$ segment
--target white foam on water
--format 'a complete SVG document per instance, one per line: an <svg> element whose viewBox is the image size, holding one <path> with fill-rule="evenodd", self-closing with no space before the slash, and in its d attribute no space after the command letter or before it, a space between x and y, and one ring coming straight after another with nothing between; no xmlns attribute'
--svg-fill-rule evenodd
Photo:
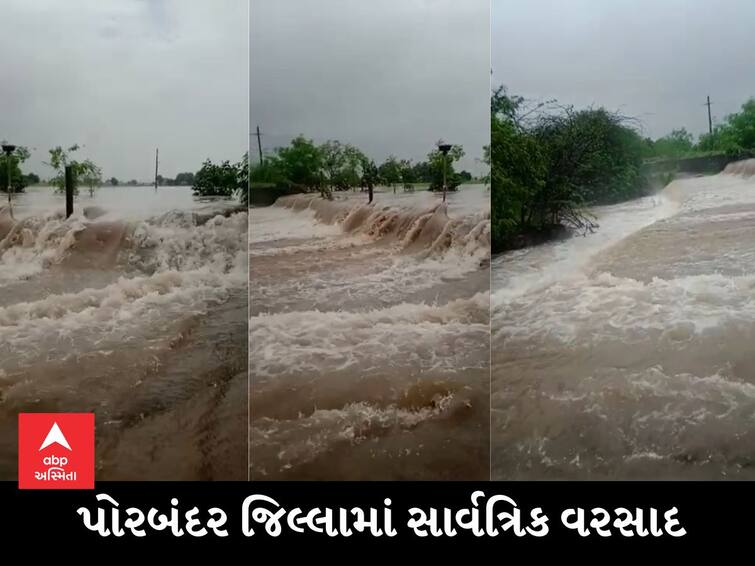
<svg viewBox="0 0 755 566"><path fill-rule="evenodd" d="M320 308L337 310L358 300L369 306L394 304L445 282L464 278L489 260L490 222L488 213L481 211L469 212L461 218L449 218L443 205L423 194L412 194L393 199L402 205L367 205L362 198L341 198L331 202L314 195L298 195L281 199L278 205L251 211L251 228L254 240L250 248L251 268L256 282L251 291L254 304L274 312L295 303L316 304ZM263 282L267 274L258 262L273 256L299 266L297 277L285 276L277 277L269 284Z"/></svg>
<svg viewBox="0 0 755 566"><path fill-rule="evenodd" d="M721 210L722 203L755 204L755 183L729 174L676 181L658 196L596 210L600 224L598 231L583 238L578 236L561 242L501 256L494 261L494 286L492 299L495 335L507 339L528 340L540 338L556 339L567 343L584 338L589 329L592 342L607 338L614 339L631 331L657 330L682 336L702 333L720 325L747 324L755 314L755 276L711 273L662 279L657 277L647 282L593 270L592 260L600 253L642 229L664 221L668 230L687 229L692 225L746 220L752 217L752 211ZM716 257L725 259L727 250L722 250Z"/></svg>
<svg viewBox="0 0 755 566"><path fill-rule="evenodd" d="M279 240L314 239L334 237L339 235L343 232L338 225L316 222L315 211L310 209L294 210L280 206L270 206L251 209L250 234L250 243L252 247L257 244Z"/></svg>
<svg viewBox="0 0 755 566"><path fill-rule="evenodd" d="M360 444L371 442L349 465L367 476L392 466L392 459L421 452L422 440L412 444L414 428L430 423L421 433L428 443L425 457L439 449L448 436L448 429L431 423L452 419L451 403L473 413L487 408L469 401L479 390L478 376L489 366L489 294L486 276L489 258L490 221L484 191L472 188L454 195L444 204L436 193L377 192L371 206L365 194L336 193L332 202L314 194L285 196L269 209L251 209L250 289L249 356L253 404L251 431L253 477L311 474L332 478L331 458L342 459ZM418 406L404 406L413 387L433 395Z"/></svg>
<svg viewBox="0 0 755 566"><path fill-rule="evenodd" d="M272 306L295 297L305 298L320 305L322 310L338 310L345 301L362 302L367 305L390 304L404 300L409 295L431 289L445 281L458 280L480 268L480 258L473 255L465 255L453 250L440 257L418 261L415 257L389 253L383 249L367 248L355 251L349 255L348 262L333 265L332 269L303 273L299 278L283 280L267 287L259 286L252 290L255 301ZM363 269L353 269L356 263L363 265Z"/></svg>
<svg viewBox="0 0 755 566"><path fill-rule="evenodd" d="M579 277L595 255L645 227L671 216L679 210L679 203L665 195L661 194L624 204L593 208L599 227L595 232L584 235L576 235L566 240L500 255L493 262L493 285L492 306L494 311L513 298L537 291L557 282L567 280L571 277Z"/></svg>
<svg viewBox="0 0 755 566"><path fill-rule="evenodd" d="M80 215L74 215L65 220L59 214L49 214L44 216L26 218L13 227L4 238L0 239L0 287L10 282L26 279L41 272L52 264L59 263L74 244L76 236L86 228L86 219Z"/></svg>
<svg viewBox="0 0 755 566"><path fill-rule="evenodd" d="M256 452L267 448L277 450L277 464L280 470L284 470L291 466L309 462L332 449L339 444L356 445L366 441L375 436L394 430L405 431L410 430L427 421L443 414L450 406L453 400L453 394L448 394L443 396L439 395L431 405L412 410L391 405L383 407L364 402L352 403L338 409L317 409L307 416L301 415L296 419L282 420L261 417L251 431L251 449ZM264 469L260 474L265 475Z"/></svg>
<svg viewBox="0 0 755 566"><path fill-rule="evenodd" d="M325 312L313 311L267 314L252 317L250 321L250 360L253 376L272 377L279 375L331 372L356 369L364 373L376 368L404 367L419 370L451 370L461 367L483 367L488 363L478 355L481 348L487 350L489 293L479 293L471 299L461 299L439 306L406 303L378 310L362 312L336 311Z"/></svg>
<svg viewBox="0 0 755 566"><path fill-rule="evenodd" d="M739 175L724 174L674 181L659 196L596 210L601 228L595 234L507 254L493 260L493 355L501 365L494 372L493 409L500 421L493 435L495 477L520 476L527 473L540 477L692 477L751 476L751 425L755 418L755 386L750 381L752 359L747 341L753 335L755 316L755 271L746 261L755 245L747 239L752 232L755 180ZM527 429L508 418L511 413L526 416Z"/></svg>
<svg viewBox="0 0 755 566"><path fill-rule="evenodd" d="M151 277L121 278L115 283L99 289L87 289L77 293L52 295L37 301L14 304L0 309L0 340L4 348L10 348L6 358L30 361L38 358L43 348L45 358L68 341L77 353L102 349L105 343L114 348L124 341L132 340L179 317L205 313L211 303L226 300L228 293L228 280L221 275L202 272L174 272L157 273Z"/></svg>
<svg viewBox="0 0 755 566"><path fill-rule="evenodd" d="M199 226L193 224L192 216L181 213L170 213L150 222L139 222L129 237L132 250L129 261L143 270L156 271L197 271L226 274L237 284L245 284L248 277L246 232L248 223L248 215L242 211L227 217L218 214ZM145 258L136 258L137 254L145 249L153 251Z"/></svg>
<svg viewBox="0 0 755 566"><path fill-rule="evenodd" d="M565 282L554 283L534 296L512 299L496 312L495 334L508 340L525 342L532 340L557 340L566 344L587 340L594 344L604 340L616 340L636 332L658 331L675 341L687 341L721 325L749 325L755 318L755 276L730 277L718 274L691 276L668 280L656 278L647 283L629 278L617 277L607 273L600 273L594 276L585 276Z"/></svg>
<svg viewBox="0 0 755 566"><path fill-rule="evenodd" d="M227 216L217 215L196 226L192 214L174 213L130 225L125 240L116 247L118 262L113 267L94 265L88 269L113 270L115 282L106 285L50 294L43 289L29 295L35 297L0 306L0 350L5 368L50 358L65 352L77 354L111 348L147 336L160 336L155 331L182 317L205 313L210 306L226 300L230 293L246 288L248 273L246 247L247 214L242 212ZM0 256L0 265L6 285L16 284L20 278L26 278L32 290L37 283L34 277L66 261L71 254L79 253L79 235L98 225L79 216L64 220L54 214L43 218L29 217L22 222L23 231ZM64 281L77 269L74 265L52 275L52 279Z"/></svg>
<svg viewBox="0 0 755 566"><path fill-rule="evenodd" d="M229 216L217 215L196 226L194 222L194 215L190 213L171 212L157 218L125 225L125 242L119 243L117 253L135 268L143 272L178 270L203 270L216 273L226 273L241 281L246 279L246 233L248 220L247 213L236 213ZM0 285L27 278L64 261L70 254L77 253L78 237L87 230L96 230L103 224L78 215L65 219L57 214L51 214L41 217L29 217L17 223L0 243Z"/></svg>

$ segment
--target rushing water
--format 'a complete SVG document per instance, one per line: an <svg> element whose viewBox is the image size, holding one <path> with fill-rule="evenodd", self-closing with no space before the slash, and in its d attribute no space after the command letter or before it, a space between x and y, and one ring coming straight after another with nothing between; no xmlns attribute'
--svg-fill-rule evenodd
<svg viewBox="0 0 755 566"><path fill-rule="evenodd" d="M731 165L724 174L674 181L658 195L619 205L595 209L601 229L593 234L499 256L493 261L492 330L492 470L494 478L640 478L644 479L755 478L755 247L755 177L752 163Z"/></svg>
<svg viewBox="0 0 755 566"><path fill-rule="evenodd" d="M337 194L336 201L326 201L313 194L280 198L275 206L251 210L250 262L251 479L487 479L489 471L489 195L483 186L468 186L450 195L446 206L431 192L376 192L374 205L367 205L365 193Z"/></svg>
<svg viewBox="0 0 755 566"><path fill-rule="evenodd" d="M16 475L16 418L18 412L96 412L97 479L246 479L247 471L246 423L247 419L247 212L234 210L234 201L196 201L188 188L102 187L90 198L86 192L77 198L74 216L65 220L63 199L48 188L33 188L15 198L12 219L7 207L0 209L0 479L11 479Z"/></svg>

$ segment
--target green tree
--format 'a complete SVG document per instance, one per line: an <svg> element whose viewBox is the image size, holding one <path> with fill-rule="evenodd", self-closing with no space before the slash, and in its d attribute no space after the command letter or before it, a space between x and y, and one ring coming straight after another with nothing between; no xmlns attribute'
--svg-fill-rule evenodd
<svg viewBox="0 0 755 566"><path fill-rule="evenodd" d="M90 196L91 198L94 194L95 190L102 184L102 173L100 168L90 160L88 159L80 163L77 173L79 181L88 188Z"/></svg>
<svg viewBox="0 0 755 566"><path fill-rule="evenodd" d="M330 140L318 147L321 155L322 169L324 176L323 182L332 190L347 190L357 186L361 176L361 166L365 159L364 154L354 146L342 143L336 140Z"/></svg>
<svg viewBox="0 0 755 566"><path fill-rule="evenodd" d="M544 191L548 202L554 205L547 212L553 220L573 213L573 223L580 226L583 219L575 210L582 205L610 203L640 196L644 187L644 180L641 175L642 157L642 139L635 131L624 125L624 118L601 108L576 111L570 106L558 112L540 116L533 132L545 151L549 168ZM569 206L559 209L559 203L569 202Z"/></svg>
<svg viewBox="0 0 755 566"><path fill-rule="evenodd" d="M341 174L345 164L345 150L341 143L337 141L328 141L319 147L319 151L321 155L323 174L324 172L324 182L330 189L339 188L339 183L342 183Z"/></svg>
<svg viewBox="0 0 755 566"><path fill-rule="evenodd" d="M581 231L594 230L594 220L584 207L594 204L616 202L644 195L647 183L642 173L642 160L649 145L627 123L626 118L601 108L580 110L558 106L552 101L533 105L520 97L510 95L501 87L495 91L491 100L491 146L484 152L491 168L493 249L498 251L548 238L561 228L568 227Z"/></svg>
<svg viewBox="0 0 755 566"><path fill-rule="evenodd" d="M261 163L256 163L251 166L250 179L252 183L279 185L287 185L289 182L286 176L283 163L277 155L270 155Z"/></svg>
<svg viewBox="0 0 755 566"><path fill-rule="evenodd" d="M418 180L415 174L413 166L410 160L401 159L398 164L399 174L405 191L414 191L414 183L418 181Z"/></svg>
<svg viewBox="0 0 755 566"><path fill-rule="evenodd" d="M379 166L378 171L380 179L384 184L393 188L394 194L396 190L396 186L402 182L402 168L397 156L391 155Z"/></svg>
<svg viewBox="0 0 755 566"><path fill-rule="evenodd" d="M299 134L287 147L276 149L278 172L290 184L305 190L318 190L323 189L323 196L329 196L329 191L323 188L323 158L322 151L310 140Z"/></svg>
<svg viewBox="0 0 755 566"><path fill-rule="evenodd" d="M75 160L70 156L81 148L77 143L65 149L60 146L58 146L49 150L50 160L46 164L52 167L55 171L55 175L51 180L52 185L55 187L57 192L65 192L65 169L68 165L72 168L74 184L74 194L78 194L79 183L87 186L91 197L101 182L101 170L92 160L88 159L81 161Z"/></svg>
<svg viewBox="0 0 755 566"><path fill-rule="evenodd" d="M656 157L677 158L682 156L692 151L694 147L693 136L684 128L674 130L669 134L651 142L651 154Z"/></svg>
<svg viewBox="0 0 755 566"><path fill-rule="evenodd" d="M490 166L491 198L491 229L494 252L513 245L515 237L528 231L532 221L531 210L534 204L535 195L543 189L547 172L546 161L541 148L535 138L519 121L519 109L523 103L523 99L509 97L502 86L493 95L491 102L491 144L486 150L486 160Z"/></svg>
<svg viewBox="0 0 755 566"><path fill-rule="evenodd" d="M193 194L200 196L216 196L231 197L238 193L241 188L240 184L240 179L239 164L231 164L228 159L219 164L214 164L210 159L206 159L199 171L194 175Z"/></svg>
<svg viewBox="0 0 755 566"><path fill-rule="evenodd" d="M30 154L29 150L25 147L21 146L17 146L9 160L7 154L0 152L0 191L8 193L8 168L10 167L11 184L14 192L23 192L26 186L30 184L27 177L22 173L21 164L29 158Z"/></svg>
<svg viewBox="0 0 755 566"><path fill-rule="evenodd" d="M415 180L412 182L431 182L433 175L433 173L429 163L426 161L421 161L414 164L412 168L411 177Z"/></svg>
<svg viewBox="0 0 755 566"><path fill-rule="evenodd" d="M751 153L755 152L755 98L749 98L742 106L740 111L727 116L724 122L715 127L713 133L701 136L698 145L698 149L705 151L718 150L732 154Z"/></svg>
<svg viewBox="0 0 755 566"><path fill-rule="evenodd" d="M359 183L362 188L365 189L370 190L380 182L379 170L374 161L371 160L366 157L363 157L361 165L361 175Z"/></svg>
<svg viewBox="0 0 755 566"><path fill-rule="evenodd" d="M461 145L453 145L446 156L437 148L428 154L429 180L430 183L429 190L434 191L443 191L444 171L445 169L446 189L454 192L462 182L454 168L454 162L460 160L464 155L464 151Z"/></svg>

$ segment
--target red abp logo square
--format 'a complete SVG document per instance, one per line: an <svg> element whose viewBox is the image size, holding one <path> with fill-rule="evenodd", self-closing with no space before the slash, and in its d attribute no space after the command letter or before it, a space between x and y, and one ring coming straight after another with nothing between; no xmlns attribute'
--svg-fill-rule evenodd
<svg viewBox="0 0 755 566"><path fill-rule="evenodd" d="M18 473L19 489L94 489L94 413L20 413L19 418L19 464Z"/></svg>

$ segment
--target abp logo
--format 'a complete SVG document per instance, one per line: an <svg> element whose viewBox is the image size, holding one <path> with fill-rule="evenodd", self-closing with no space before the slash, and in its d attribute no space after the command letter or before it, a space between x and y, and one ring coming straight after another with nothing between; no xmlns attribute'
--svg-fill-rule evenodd
<svg viewBox="0 0 755 566"><path fill-rule="evenodd" d="M94 489L94 413L89 413L19 413L18 480L20 489Z"/></svg>

